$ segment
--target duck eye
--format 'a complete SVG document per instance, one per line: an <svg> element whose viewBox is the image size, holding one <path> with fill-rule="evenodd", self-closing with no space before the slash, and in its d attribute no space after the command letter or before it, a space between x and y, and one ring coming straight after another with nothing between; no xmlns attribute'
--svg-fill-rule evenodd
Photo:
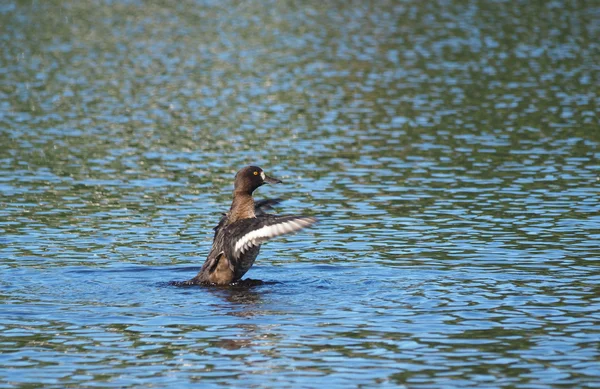
<svg viewBox="0 0 600 389"><path fill-rule="evenodd" d="M254 171L253 173L255 176L259 174L259 172L258 171Z"/></svg>

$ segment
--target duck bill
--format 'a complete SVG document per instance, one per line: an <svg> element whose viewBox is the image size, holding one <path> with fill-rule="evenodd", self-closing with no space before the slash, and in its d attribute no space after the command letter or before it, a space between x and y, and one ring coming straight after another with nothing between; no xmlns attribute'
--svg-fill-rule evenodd
<svg viewBox="0 0 600 389"><path fill-rule="evenodd" d="M265 175L264 180L265 183L272 184L277 184L282 183L282 181L278 179Z"/></svg>

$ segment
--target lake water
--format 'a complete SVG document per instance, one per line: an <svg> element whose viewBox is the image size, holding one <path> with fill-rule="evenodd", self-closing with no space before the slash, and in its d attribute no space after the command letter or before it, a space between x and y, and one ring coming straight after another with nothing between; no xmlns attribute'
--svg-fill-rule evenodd
<svg viewBox="0 0 600 389"><path fill-rule="evenodd" d="M10 1L0 4L0 378L0 388L141 387L349 388L354 387L460 388L600 388L600 7L593 1L504 2L480 1L325 2L123 1ZM277 213L315 215L321 221L313 228L267 243L247 277L264 281L260 286L175 288L169 281L193 278L210 250L212 228L230 205L233 174L246 164L256 164L286 183L258 189L256 198L284 197Z"/></svg>

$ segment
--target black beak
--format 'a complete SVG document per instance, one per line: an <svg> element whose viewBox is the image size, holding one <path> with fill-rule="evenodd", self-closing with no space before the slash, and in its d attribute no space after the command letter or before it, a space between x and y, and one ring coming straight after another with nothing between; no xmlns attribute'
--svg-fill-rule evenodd
<svg viewBox="0 0 600 389"><path fill-rule="evenodd" d="M265 176L264 181L265 183L274 184L282 183L282 181L278 179L273 178L266 175Z"/></svg>

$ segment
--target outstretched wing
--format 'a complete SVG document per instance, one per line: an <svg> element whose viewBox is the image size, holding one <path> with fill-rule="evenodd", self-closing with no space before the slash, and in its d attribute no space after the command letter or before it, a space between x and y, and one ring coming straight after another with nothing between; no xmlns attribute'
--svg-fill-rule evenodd
<svg viewBox="0 0 600 389"><path fill-rule="evenodd" d="M277 205L284 200L280 198L275 198L273 199L266 199L260 200L255 202L255 214L258 216L262 215L266 215L266 212L273 209L273 206ZM213 228L214 232L213 241L215 240L220 229L221 229L226 225L228 217L228 213L222 214L222 216L217 226Z"/></svg>
<svg viewBox="0 0 600 389"><path fill-rule="evenodd" d="M266 212L272 210L274 206L279 204L284 200L280 198L274 198L272 199L266 199L260 200L255 202L255 213L257 216L266 214Z"/></svg>
<svg viewBox="0 0 600 389"><path fill-rule="evenodd" d="M227 257L233 260L239 259L242 254L268 240L277 236L292 233L304 228L308 227L315 223L317 219L313 217L301 216L285 216L263 215L255 218L240 220L227 227L226 232L228 236L225 251Z"/></svg>
<svg viewBox="0 0 600 389"><path fill-rule="evenodd" d="M214 232L213 241L214 242L219 232L225 225L227 221L228 215L226 212L225 214L223 214L218 224L213 229Z"/></svg>

